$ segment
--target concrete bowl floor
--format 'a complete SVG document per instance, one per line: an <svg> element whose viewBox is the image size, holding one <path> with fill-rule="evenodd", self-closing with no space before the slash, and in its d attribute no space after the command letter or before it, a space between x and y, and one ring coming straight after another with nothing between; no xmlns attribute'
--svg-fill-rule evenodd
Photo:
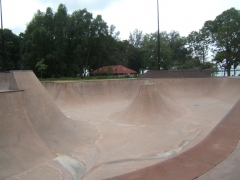
<svg viewBox="0 0 240 180"><path fill-rule="evenodd" d="M42 152L46 152L50 148L49 153L42 153L45 158L38 159L30 166L18 167L17 165L0 179L82 179L87 180L111 178L162 162L194 147L202 141L227 114L240 98L240 78L213 78L165 79L142 79L70 82L52 82L42 83L44 88L37 92L41 85L34 86L35 80L23 83L24 78L29 77L15 72L16 77L23 77L15 80L23 91L11 100L24 102L15 104L22 107L21 111L26 111L30 122L41 113L41 118L33 124L33 132L27 132L29 137L34 133L37 138L36 143L41 142ZM63 117L55 115L62 112L66 118L57 123L48 123L49 119L57 119L56 122ZM46 130L37 123L46 117L50 118L45 122ZM12 95L1 93L1 100L10 100ZM48 137L55 135L60 136L52 140ZM63 125L64 121L71 121L71 124ZM5 113L2 118L8 119L9 115ZM32 145L25 143L25 149ZM0 157L5 155L0 150ZM0 174L5 169L0 167ZM9 103L7 105L13 108L13 104ZM59 110L52 110L52 106ZM1 112L6 111L0 108ZM41 153L37 153L38 158ZM4 138L2 134L1 140Z"/></svg>
<svg viewBox="0 0 240 180"><path fill-rule="evenodd" d="M232 97L229 99L227 94L223 94L219 88L223 82L229 80L211 79L160 79L154 80L154 87L149 80L140 81L136 80L113 81L99 82L71 83L46 83L44 85L56 103L64 113L68 117L75 120L83 120L92 124L96 127L99 137L93 144L90 144L83 148L77 149L70 154L85 164L86 171L83 179L90 179L107 178L140 169L164 160L186 150L200 142L219 122L228 112L238 99L239 94L235 92L236 98ZM90 86L93 92L88 94L80 93L87 91L84 86ZM140 85L145 83L145 87Z"/></svg>

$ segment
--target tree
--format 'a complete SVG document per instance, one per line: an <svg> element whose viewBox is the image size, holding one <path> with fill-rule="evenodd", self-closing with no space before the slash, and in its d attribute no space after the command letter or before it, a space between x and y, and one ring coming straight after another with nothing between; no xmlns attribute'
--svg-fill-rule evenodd
<svg viewBox="0 0 240 180"><path fill-rule="evenodd" d="M203 65L205 64L206 58L208 54L209 49L211 42L211 38L210 40L209 32L205 29L207 28L203 28L198 31L200 32L194 31L193 31L189 34L187 38L188 44L188 49L194 54L192 55L201 59Z"/></svg>
<svg viewBox="0 0 240 180"><path fill-rule="evenodd" d="M143 39L144 37L142 31L135 29L129 36L128 43L125 44L127 49L125 50L127 51L128 67L138 72L143 66L143 62L142 45Z"/></svg>
<svg viewBox="0 0 240 180"><path fill-rule="evenodd" d="M35 66L42 58L46 58L47 54L51 53L47 51L47 47L52 46L54 45L50 43L48 35L48 32L44 26L45 25L44 20L44 16L45 14L39 10L38 10L36 14L34 16L32 20L27 26L25 33L20 34L22 38L21 45L21 53L22 59L23 69L30 69L34 71L35 73L37 72L37 68Z"/></svg>
<svg viewBox="0 0 240 180"><path fill-rule="evenodd" d="M110 62L113 64L121 65L125 66L129 66L129 51L130 45L128 41L126 40L122 41L116 40L115 42L114 40L114 45L112 47L112 51L110 53Z"/></svg>
<svg viewBox="0 0 240 180"><path fill-rule="evenodd" d="M130 32L129 38L128 40L130 44L131 44L136 48L140 48L142 44L143 39L143 35L142 31L141 31L137 29L135 29L131 34Z"/></svg>
<svg viewBox="0 0 240 180"><path fill-rule="evenodd" d="M157 33L153 33L151 34L146 34L143 39L142 46L141 50L143 55L143 67L146 69L153 70L157 70Z"/></svg>
<svg viewBox="0 0 240 180"><path fill-rule="evenodd" d="M91 47L90 43L91 30L90 32L91 24L93 19L92 14L85 9L81 9L83 10L78 10L73 12L71 16L71 30L70 37L71 41L70 42L70 46L72 50L70 68L69 67L71 73L70 76L75 76L86 73L85 62L89 57Z"/></svg>
<svg viewBox="0 0 240 180"><path fill-rule="evenodd" d="M116 40L121 40L119 38L120 32L119 31L115 32L116 28L116 26L112 25L111 25L109 29L109 35L111 36Z"/></svg>
<svg viewBox="0 0 240 180"><path fill-rule="evenodd" d="M183 66L186 62L188 60L192 58L189 58L190 53L185 46L187 41L184 37L181 37L179 33L175 31L173 31L169 33L165 32L161 32L160 34L160 38L161 58L160 63L161 69L167 70L170 69L178 69L176 68L180 66L185 67L187 66ZM145 35L142 43L143 63L143 67L147 67L148 69L157 70L157 31L156 33L148 34Z"/></svg>
<svg viewBox="0 0 240 180"><path fill-rule="evenodd" d="M169 33L162 33L163 45L162 45L164 49L161 50L163 55L166 57L163 60L166 65L164 68L165 69L169 69L173 67L177 67L178 65L185 64L187 60L188 61L192 59L190 57L189 59L190 53L186 47L187 43L187 39L185 37L181 37L178 31L172 31Z"/></svg>
<svg viewBox="0 0 240 180"><path fill-rule="evenodd" d="M41 79L42 77L42 72L45 71L46 70L48 66L45 64L44 63L44 58L38 62L35 67L38 69L39 72L40 70L41 74Z"/></svg>
<svg viewBox="0 0 240 180"><path fill-rule="evenodd" d="M21 69L20 56L20 45L21 41L20 37L12 33L12 31L8 29L4 29L3 31L4 45L4 54L5 70L10 70ZM0 50L1 57L0 55L0 70L2 69L1 67L3 62L2 61L2 48ZM2 47L2 37L0 37L0 46ZM2 29L0 29L0 34L2 31Z"/></svg>
<svg viewBox="0 0 240 180"><path fill-rule="evenodd" d="M225 11L221 14L214 19L216 20L205 22L204 27L209 33L212 39L212 44L215 48L214 47L213 51L216 55L214 59L219 61L219 56L220 58L219 52L221 55L221 59L227 71L227 75L230 76L230 70L233 65L235 69L239 63L240 55L240 49L239 45L240 39L240 11L235 9L236 8L232 8L230 9Z"/></svg>
<svg viewBox="0 0 240 180"><path fill-rule="evenodd" d="M54 43L55 51L53 52L55 60L55 74L58 76L65 76L67 73L68 66L67 60L68 55L70 55L70 53L68 47L69 39L69 20L70 18L67 13L67 9L65 5L61 4L60 4L56 13L55 12L54 21L54 33L55 39Z"/></svg>
<svg viewBox="0 0 240 180"><path fill-rule="evenodd" d="M107 39L109 36L108 32L108 28L107 23L103 20L101 15L97 15L96 18L93 19L90 30L89 46L88 51L88 55L85 62L85 67L89 68L90 69L95 69L100 67L103 66L109 65L108 62L108 56L109 42Z"/></svg>
<svg viewBox="0 0 240 180"><path fill-rule="evenodd" d="M215 64L221 68L221 70L222 68L224 72L224 76L225 76L225 72L227 71L226 61L225 58L225 54L224 56L225 52L217 52L217 53L214 58L213 61L215 61Z"/></svg>
<svg viewBox="0 0 240 180"><path fill-rule="evenodd" d="M45 75L49 77L50 77L54 74L56 74L55 67L56 62L55 59L54 55L55 45L54 47L55 41L55 35L54 30L55 24L54 17L54 13L52 9L53 8L48 7L43 18L43 26L46 31L44 45L44 55L41 57L40 58L44 57L46 65L47 64L48 64L48 68L45 72Z"/></svg>
<svg viewBox="0 0 240 180"><path fill-rule="evenodd" d="M38 10L35 14L33 18L27 26L25 32L21 34L22 42L21 53L24 69L32 69L36 74L38 70L35 65L43 58L45 59L45 63L48 67L45 72L45 76L52 77L85 75L90 69L95 69L105 65L113 65L119 61L115 59L117 51L118 44L118 36L119 32L115 32L115 26L108 27L107 23L101 18L103 17L99 15L93 18L92 14L85 9L74 11L71 15L67 13L66 5L60 4L56 13L53 13L52 9L48 7L45 13Z"/></svg>

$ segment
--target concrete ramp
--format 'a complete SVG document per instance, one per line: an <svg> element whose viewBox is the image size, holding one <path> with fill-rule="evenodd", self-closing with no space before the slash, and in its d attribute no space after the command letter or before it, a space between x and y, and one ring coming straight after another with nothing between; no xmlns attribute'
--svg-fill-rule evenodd
<svg viewBox="0 0 240 180"><path fill-rule="evenodd" d="M65 83L43 83L48 91L54 94L70 92L74 92L75 96L68 96L68 98L62 98L63 96L51 96L65 114L76 119L81 118L86 119L93 123L98 130L100 136L96 142L88 147L88 151L80 155L77 153L70 153L74 156L80 156L86 166L84 180L93 179L101 179L113 177L112 179L142 179L164 179L168 178L183 179L189 179L194 178L213 168L233 151L236 146L235 140L228 143L222 142L222 139L215 139L209 134L226 115L237 102L240 97L239 91L240 87L240 78L185 78L181 79L169 78L161 79L148 79L134 80L104 81ZM217 161L213 160L215 164L210 166L208 162L203 163L201 158L197 160L198 149L203 149L199 155L206 157L217 157L213 153L220 154ZM71 107L63 107L62 104L77 104L78 98L84 99L83 106ZM84 158L91 152L94 158ZM175 177L170 173L178 170ZM189 169L191 163L192 169L191 173L187 173ZM177 157L182 152L184 156ZM134 172L124 175L120 175L128 172ZM168 166L169 172L164 168ZM209 135L210 139L204 139ZM211 153L205 156L205 152ZM190 159L188 154L192 154ZM224 150L223 154L220 150ZM169 160L173 157L173 161Z"/></svg>
<svg viewBox="0 0 240 180"><path fill-rule="evenodd" d="M108 117L118 123L126 124L147 125L158 125L166 123L170 123L172 121L176 120L181 117L187 113L187 111L176 102L175 102L169 98L162 96L158 93L157 88L154 84L151 84L147 85L139 85L137 95L133 100L129 106L122 111L113 114Z"/></svg>
<svg viewBox="0 0 240 180"><path fill-rule="evenodd" d="M204 78L211 77L212 71L213 70L159 70L150 70L148 71L139 78Z"/></svg>
<svg viewBox="0 0 240 180"><path fill-rule="evenodd" d="M72 120L66 117L53 102L44 88L33 73L32 71L14 71L5 79L11 82L9 84L16 82L15 87L23 90L21 91L8 92L8 91L0 93L0 99L1 103L0 112L0 174L0 180L4 179L15 174L23 172L43 162L54 158L61 154L67 153L77 147L83 146L95 139L98 135L95 127L87 122L77 121ZM10 79L11 75L14 79Z"/></svg>
<svg viewBox="0 0 240 180"><path fill-rule="evenodd" d="M16 91L19 90L17 83L13 75L13 73L7 72L1 72L0 75L0 92L12 91Z"/></svg>
<svg viewBox="0 0 240 180"><path fill-rule="evenodd" d="M13 73L19 86L19 89L24 89L24 95L28 114L35 129L37 133L50 148L57 152L62 153L66 153L71 150L92 140L96 135L95 127L86 122L73 121L65 116L60 110L53 102L44 88L33 73L32 71L28 71L24 72L20 71L14 71Z"/></svg>
<svg viewBox="0 0 240 180"><path fill-rule="evenodd" d="M0 180L17 180L46 179L57 180L61 179L78 180L111 179L193 179L213 170L229 157L233 155L230 162L238 169L240 162L235 157L239 148L235 149L239 141L240 78L179 78L107 80L71 82L54 82L40 83L32 71L13 71L8 74L0 74L0 78L5 82L0 82L2 90L0 94ZM240 177L239 171L233 169L226 172L234 172L232 177ZM223 174L228 167L218 167ZM202 179L210 177L207 173ZM225 177L221 175L212 177Z"/></svg>
<svg viewBox="0 0 240 180"><path fill-rule="evenodd" d="M61 108L62 107L71 107L82 106L86 105L86 100L85 102L84 97L80 96L77 90L78 88L75 83L53 83L49 82L51 83L43 83L45 84L44 88L45 87L49 94L52 98L55 103Z"/></svg>
<svg viewBox="0 0 240 180"><path fill-rule="evenodd" d="M3 71L1 74L0 72L0 91L7 90L11 89L10 88L10 82L11 74L8 72L4 73Z"/></svg>
<svg viewBox="0 0 240 180"><path fill-rule="evenodd" d="M18 92L0 93L0 99L1 103L0 110L0 169L0 180L4 179L12 175L23 172L40 163L52 158L55 158L56 156L36 132L33 126L30 118L28 112L26 105L23 90Z"/></svg>
<svg viewBox="0 0 240 180"><path fill-rule="evenodd" d="M60 82L44 82L43 84L45 88L51 97L54 102L61 108L65 108L71 106L71 107L82 106L89 106L98 104L100 105L107 102L113 103L114 102L118 102L127 99L132 100L136 94L138 85L141 84L149 84L149 80L142 79L142 80L131 79L127 80L104 80L96 81L74 82L66 82L68 83Z"/></svg>

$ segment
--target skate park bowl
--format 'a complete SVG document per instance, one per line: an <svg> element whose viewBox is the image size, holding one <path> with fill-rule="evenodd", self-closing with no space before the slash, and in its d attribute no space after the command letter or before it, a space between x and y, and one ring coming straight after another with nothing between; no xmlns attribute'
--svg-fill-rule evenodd
<svg viewBox="0 0 240 180"><path fill-rule="evenodd" d="M105 80L70 82L40 82L32 71L12 71L0 74L0 180L15 180L19 179L28 180L36 179L41 180L49 179L53 180L66 179L78 180L125 179L147 179L151 180L160 179L196 179L200 180L221 179L238 179L240 175L239 169L240 165L240 147L239 143L240 131L240 78L221 77L189 78L147 78L112 80Z"/></svg>

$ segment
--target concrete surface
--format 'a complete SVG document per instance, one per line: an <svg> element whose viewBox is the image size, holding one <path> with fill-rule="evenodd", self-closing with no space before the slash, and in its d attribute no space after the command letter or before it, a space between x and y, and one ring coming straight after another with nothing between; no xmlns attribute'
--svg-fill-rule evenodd
<svg viewBox="0 0 240 180"><path fill-rule="evenodd" d="M140 79L105 81L97 81L62 83L49 82L42 85L31 71L14 71L7 75L0 74L0 79L7 82L0 82L0 101L2 105L0 109L0 180L5 179L11 180L18 179L82 179L86 180L95 179L191 179L197 178L202 179L223 177L230 179L238 176L237 170L239 166L237 159L231 156L238 155L239 129L239 118L240 78L221 78L149 79ZM225 161L236 161L228 170ZM10 93L6 90L16 90Z"/></svg>

